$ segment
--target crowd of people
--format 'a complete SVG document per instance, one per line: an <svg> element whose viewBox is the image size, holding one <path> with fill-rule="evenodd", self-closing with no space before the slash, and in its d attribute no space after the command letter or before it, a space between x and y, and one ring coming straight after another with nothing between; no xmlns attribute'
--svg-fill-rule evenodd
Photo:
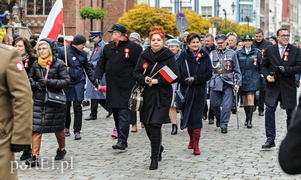
<svg viewBox="0 0 301 180"><path fill-rule="evenodd" d="M127 36L127 28L121 24L114 24L108 31L111 36L111 41L106 44L102 38L102 31L91 31L88 40L94 44L91 49L86 50L87 38L81 34L75 35L71 44L66 44L61 37L56 41L46 38L38 40L38 36L33 36L28 40L24 37L5 37L3 43L15 46L19 53L18 61L23 62L20 71L25 69L31 89L33 102L32 109L33 117L26 117L31 119L31 144L27 140L21 143L15 142L22 146L13 152L24 151L20 159L30 166L39 166L39 158L42 133L55 133L58 145L55 160L62 160L67 155L65 137L74 134L74 140L83 139L81 134L83 114L82 109L84 101L89 101L90 107L90 115L84 119L89 121L98 119L98 103L108 112L107 119L112 115L115 123L112 135L118 141L111 147L115 150L125 150L128 146L128 139L131 125L131 132L137 132L137 115L140 119L141 125L145 130L151 146L151 157L150 170L158 169L158 162L162 160L163 145L161 129L163 124L171 123L171 135L177 135L179 125L181 130L187 129L189 138L188 149L192 149L194 155L201 155L200 141L204 120L208 119L208 125L216 124L222 134L228 133L228 125L231 115L236 113L239 106L239 101L245 112L245 128L252 128L253 113L258 109L258 116L265 116L266 141L261 148L266 150L275 147L276 128L275 123L275 112L279 101L282 108L286 110L288 130L291 126L293 114L297 105L297 87L298 83L297 75L301 73L301 54L299 48L289 43L290 31L285 28L280 28L274 36L265 39L263 30L259 29L254 32L254 37L250 34L246 34L240 40L235 32L215 35L211 34L200 35L194 32L184 32L183 43L174 38L167 39L164 29L160 26L154 26L150 31L148 42L149 46L144 49L142 45L143 41L138 33L134 32ZM143 87L143 107L139 112L133 111L128 108L129 97L135 83ZM46 91L63 92L66 96L66 104L58 107L45 102ZM179 110L176 101L176 90L180 91L185 98L184 106ZM73 127L71 131L70 126L72 120L70 111L73 105ZM178 113L180 117L180 123L176 122Z"/></svg>

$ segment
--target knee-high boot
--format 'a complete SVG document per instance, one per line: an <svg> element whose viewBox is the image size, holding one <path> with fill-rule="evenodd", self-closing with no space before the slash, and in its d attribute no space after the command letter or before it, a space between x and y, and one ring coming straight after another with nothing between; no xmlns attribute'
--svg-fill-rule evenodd
<svg viewBox="0 0 301 180"><path fill-rule="evenodd" d="M149 168L150 170L154 170L158 168L158 161L161 145L161 126L151 125L150 131L151 149L151 163Z"/></svg>
<svg viewBox="0 0 301 180"><path fill-rule="evenodd" d="M201 151L200 153L199 145L199 142L201 134L201 128L195 128L197 129L193 129L193 143L194 155L200 155Z"/></svg>
<svg viewBox="0 0 301 180"><path fill-rule="evenodd" d="M188 146L188 149L193 149L193 139L192 135L193 133L193 129L191 128L187 128L187 129L190 139Z"/></svg>
<svg viewBox="0 0 301 180"><path fill-rule="evenodd" d="M247 106L249 109L248 120L247 124L247 128L252 128L252 122L253 110L253 106Z"/></svg>
<svg viewBox="0 0 301 180"><path fill-rule="evenodd" d="M249 113L250 109L249 107L251 106L244 106L244 108L246 119L244 125L247 126L249 118L249 115L250 111ZM251 109L252 111L254 110L252 109Z"/></svg>

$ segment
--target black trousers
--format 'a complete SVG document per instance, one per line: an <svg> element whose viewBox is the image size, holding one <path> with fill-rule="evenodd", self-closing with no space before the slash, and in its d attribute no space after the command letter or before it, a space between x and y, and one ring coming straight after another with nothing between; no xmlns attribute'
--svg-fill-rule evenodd
<svg viewBox="0 0 301 180"><path fill-rule="evenodd" d="M82 109L82 105L81 107L82 101L78 101L76 100L74 101L67 101L67 110L66 115L65 128L66 128L70 129L71 119L70 108L71 110L71 102L73 102L74 121L73 127L74 131L74 133L78 132L80 133L82 126L82 115L83 117Z"/></svg>
<svg viewBox="0 0 301 180"><path fill-rule="evenodd" d="M90 116L95 117L97 117L98 109L98 104L100 104L105 110L109 112L109 108L106 108L105 105L106 100L104 99L91 99L91 112Z"/></svg>
<svg viewBox="0 0 301 180"><path fill-rule="evenodd" d="M260 85L260 91L258 105L258 110L262 112L264 111L265 98L266 94L266 85L262 83Z"/></svg>
<svg viewBox="0 0 301 180"><path fill-rule="evenodd" d="M137 124L137 112L135 111L130 111L130 124L133 125Z"/></svg>
<svg viewBox="0 0 301 180"><path fill-rule="evenodd" d="M115 127L117 128L118 136L118 142L120 142L126 144L127 142L128 137L129 133L130 121L130 110L126 108L112 108L113 116L115 123Z"/></svg>

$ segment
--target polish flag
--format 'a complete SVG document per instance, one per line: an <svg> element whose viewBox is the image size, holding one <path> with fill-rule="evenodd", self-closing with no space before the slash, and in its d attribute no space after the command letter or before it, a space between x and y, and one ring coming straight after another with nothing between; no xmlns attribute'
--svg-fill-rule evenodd
<svg viewBox="0 0 301 180"><path fill-rule="evenodd" d="M50 38L54 40L56 40L59 34L62 29L64 23L63 8L63 4L62 0L56 0L56 1L49 14L43 29L40 35L40 39L45 38Z"/></svg>
<svg viewBox="0 0 301 180"><path fill-rule="evenodd" d="M159 70L159 72L163 77L163 78L169 82L170 83L178 77L166 64L164 67Z"/></svg>

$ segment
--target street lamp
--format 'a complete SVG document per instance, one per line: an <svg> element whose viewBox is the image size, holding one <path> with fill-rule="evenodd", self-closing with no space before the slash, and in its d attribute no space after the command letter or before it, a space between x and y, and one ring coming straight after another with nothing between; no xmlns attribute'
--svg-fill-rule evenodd
<svg viewBox="0 0 301 180"><path fill-rule="evenodd" d="M14 18L16 19L18 16L19 10L19 8L16 3L12 8Z"/></svg>
<svg viewBox="0 0 301 180"><path fill-rule="evenodd" d="M222 9L223 13L224 11L225 21L225 30L227 28L226 24L227 18L227 13L225 9Z"/></svg>
<svg viewBox="0 0 301 180"><path fill-rule="evenodd" d="M248 23L248 34L250 31L249 30L249 26L250 18L251 17L247 16L245 17Z"/></svg>

